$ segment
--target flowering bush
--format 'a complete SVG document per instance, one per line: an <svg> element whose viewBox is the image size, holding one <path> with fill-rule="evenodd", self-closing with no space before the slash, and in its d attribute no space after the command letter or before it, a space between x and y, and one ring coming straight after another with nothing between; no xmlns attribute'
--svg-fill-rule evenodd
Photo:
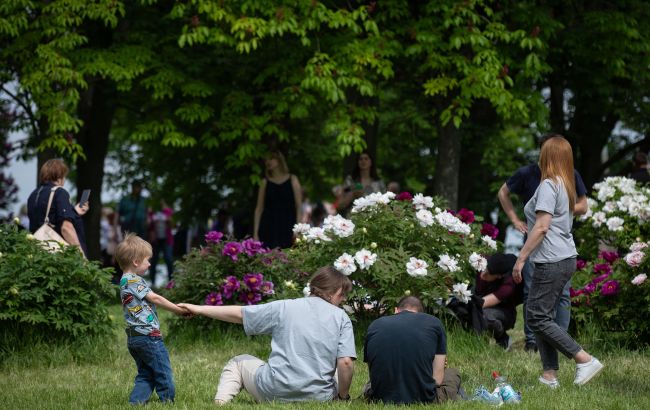
<svg viewBox="0 0 650 410"><path fill-rule="evenodd" d="M223 240L225 236L220 232L212 231L205 235L206 243L204 247L192 250L182 261L177 264L174 280L169 283L165 292L172 301L211 305L228 305L232 304L247 305L262 303L272 299L302 296L302 289L298 284L301 272L293 268L287 257L282 251L263 248L261 242L251 239L247 239L240 242ZM174 325L194 322L202 326L212 327L216 321L199 320L195 319L191 321L175 320Z"/></svg>
<svg viewBox="0 0 650 410"><path fill-rule="evenodd" d="M498 231L490 225L480 223L481 219L465 208L457 213L443 209L440 202L421 194L384 194L374 193L354 201L350 220L337 215L326 217L322 227L312 227L306 224L295 224L294 231L298 238L296 246L289 253L290 259L307 271L311 272L324 265L332 265L351 278L354 285L347 302L360 314L368 313L371 306L375 314L387 308L392 308L401 297L410 294L418 295L429 308L441 304L452 295L466 301L471 293L467 289L467 283L473 280L477 271L485 268L486 261L483 255L494 252L497 248L496 235Z"/></svg>
<svg viewBox="0 0 650 410"><path fill-rule="evenodd" d="M575 234L581 257L592 260L578 259L576 273L573 278L571 293L573 319L579 325L592 321L614 338L626 343L650 343L650 324L647 320L650 310L650 288L646 280L650 265L647 238L650 238L650 189L637 185L634 180L620 177L611 177L593 186L595 199L589 198L590 211L579 219L583 222Z"/></svg>
<svg viewBox="0 0 650 410"><path fill-rule="evenodd" d="M626 249L639 238L650 238L650 189L637 184L635 180L622 177L608 177L604 181L594 185L594 198L589 198L589 212L577 219L582 223L576 232L577 242L581 255L591 258L595 258L599 249L603 245L622 250Z"/></svg>
<svg viewBox="0 0 650 410"><path fill-rule="evenodd" d="M647 281L647 273L650 267L650 259L646 249L649 245L644 242L634 242L623 257L619 257L618 253L602 251L594 262L578 261L578 272L574 275L571 292L572 304L572 317L579 324L594 320L614 338L619 338L627 344L650 343L650 322L646 319L650 313L650 285Z"/></svg>

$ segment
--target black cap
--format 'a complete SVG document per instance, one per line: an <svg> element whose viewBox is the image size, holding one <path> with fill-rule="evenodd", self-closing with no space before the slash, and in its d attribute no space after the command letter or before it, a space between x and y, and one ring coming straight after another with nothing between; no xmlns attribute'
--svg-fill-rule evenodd
<svg viewBox="0 0 650 410"><path fill-rule="evenodd" d="M512 273L512 270L516 262L517 258L515 255L509 254L497 253L487 258L487 268L490 274L497 275L508 275Z"/></svg>

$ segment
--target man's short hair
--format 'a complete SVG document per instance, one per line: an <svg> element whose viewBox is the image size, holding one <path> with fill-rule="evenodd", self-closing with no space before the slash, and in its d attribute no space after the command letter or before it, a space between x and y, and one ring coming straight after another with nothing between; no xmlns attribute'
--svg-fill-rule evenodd
<svg viewBox="0 0 650 410"><path fill-rule="evenodd" d="M424 308L422 303L418 297L412 296L404 296L398 303L397 308L400 310L406 310L404 309L414 310L417 312L423 312Z"/></svg>
<svg viewBox="0 0 650 410"><path fill-rule="evenodd" d="M497 253L492 255L487 258L487 269L490 274L495 275L499 275L501 276L511 274L517 259L516 255L509 254Z"/></svg>
<svg viewBox="0 0 650 410"><path fill-rule="evenodd" d="M122 270L125 270L131 267L134 261L140 262L151 257L152 255L152 246L145 240L132 233L128 233L123 240L117 247L115 254L115 258Z"/></svg>

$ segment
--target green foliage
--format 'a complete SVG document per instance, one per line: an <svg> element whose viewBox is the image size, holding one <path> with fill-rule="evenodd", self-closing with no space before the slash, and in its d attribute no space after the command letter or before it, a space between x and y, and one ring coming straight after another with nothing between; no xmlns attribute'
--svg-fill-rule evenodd
<svg viewBox="0 0 650 410"><path fill-rule="evenodd" d="M49 253L29 234L13 225L2 224L0 228L0 322L7 333L3 342L10 341L24 343L25 339L64 340L72 341L94 336L110 337L114 323L107 309L107 303L116 297L116 290L110 283L111 273L109 269L101 269L96 263L85 260L76 247L69 247L58 253Z"/></svg>
<svg viewBox="0 0 650 410"><path fill-rule="evenodd" d="M326 218L322 229L299 225L295 229L303 235L298 245L289 252L290 259L307 271L315 271L319 266L332 265L349 275L354 284L353 291L348 297L348 302L360 316L388 311L404 296L409 294L418 295L432 311L449 297L455 295L451 288L456 284L464 282L468 284L474 280L476 270L469 258L484 259L479 255L491 253L494 249L482 238L480 218L465 214L468 225L437 207L432 201L430 212L425 205L418 211L410 200L390 200L390 196L376 194L356 200L350 221L339 216ZM429 266L423 271L415 272L407 264L413 261L412 257L423 261ZM452 259L453 268L442 267L445 255ZM374 262L361 262L363 252Z"/></svg>

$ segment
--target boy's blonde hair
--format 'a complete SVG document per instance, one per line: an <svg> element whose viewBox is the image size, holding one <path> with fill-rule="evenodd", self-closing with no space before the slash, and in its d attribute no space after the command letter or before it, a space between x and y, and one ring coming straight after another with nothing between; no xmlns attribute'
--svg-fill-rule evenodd
<svg viewBox="0 0 650 410"><path fill-rule="evenodd" d="M126 270L133 266L133 262L135 261L139 262L150 258L153 254L151 245L146 241L132 233L128 233L122 242L118 245L115 253L115 257L122 270Z"/></svg>

